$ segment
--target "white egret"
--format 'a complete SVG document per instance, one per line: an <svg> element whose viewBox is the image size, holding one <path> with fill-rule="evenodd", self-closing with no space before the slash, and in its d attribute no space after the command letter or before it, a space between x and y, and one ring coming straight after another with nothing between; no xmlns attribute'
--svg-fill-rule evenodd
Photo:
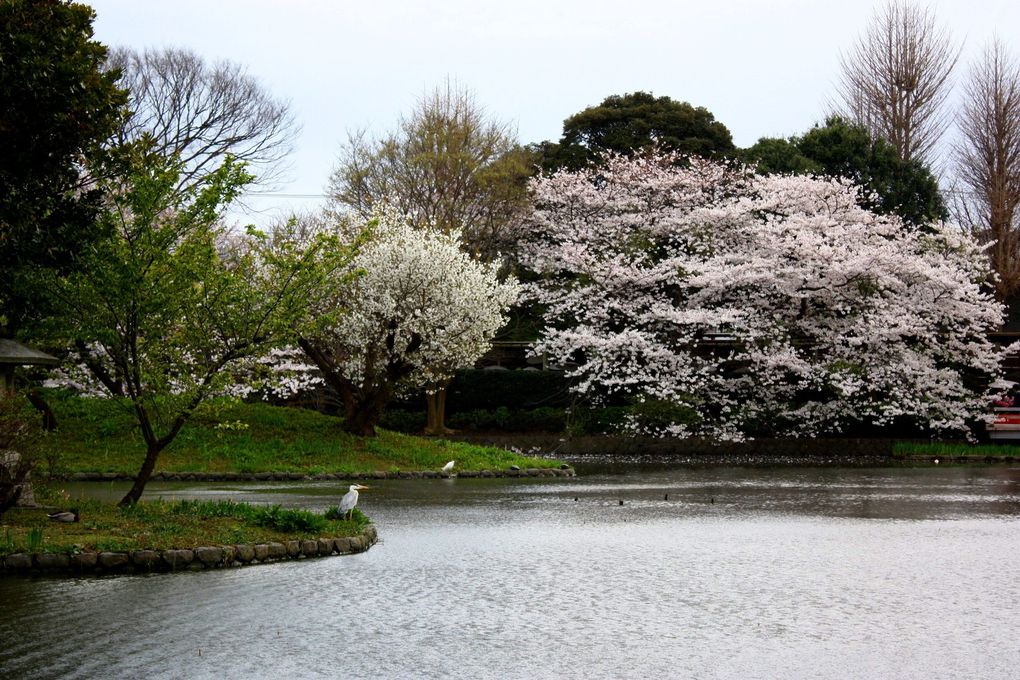
<svg viewBox="0 0 1020 680"><path fill-rule="evenodd" d="M451 460L442 467L442 472L445 474L450 474L455 464L455 461Z"/></svg>
<svg viewBox="0 0 1020 680"><path fill-rule="evenodd" d="M349 485L349 491L342 498L339 505L339 513L342 517L346 512L348 520L351 518L354 509L357 504L359 496L359 490L369 489L370 487L357 484Z"/></svg>

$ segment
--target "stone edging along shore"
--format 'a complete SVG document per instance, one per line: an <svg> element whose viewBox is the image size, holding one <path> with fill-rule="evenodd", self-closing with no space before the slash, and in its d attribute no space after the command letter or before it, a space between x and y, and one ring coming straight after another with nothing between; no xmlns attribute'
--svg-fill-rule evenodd
<svg viewBox="0 0 1020 680"><path fill-rule="evenodd" d="M243 473L237 472L156 472L151 476L150 481L316 481L339 480L400 479L431 479L455 477L464 478L529 477L572 477L576 474L572 467L565 466L558 469L552 468L540 468L470 471L461 471L451 475L436 471L401 471L397 472L379 471L360 473L329 473L315 474L276 472ZM55 475L54 478L71 481L131 481L135 478L132 474L108 472L79 472L65 475Z"/></svg>
<svg viewBox="0 0 1020 680"><path fill-rule="evenodd" d="M73 574L88 573L110 573L197 570L212 568L221 568L322 556L355 554L368 550L378 540L376 528L370 525L361 535L351 537L307 539L302 541L294 540L252 545L203 546L192 549L142 550L119 552L39 553L16 553L0 558L0 574L65 573Z"/></svg>

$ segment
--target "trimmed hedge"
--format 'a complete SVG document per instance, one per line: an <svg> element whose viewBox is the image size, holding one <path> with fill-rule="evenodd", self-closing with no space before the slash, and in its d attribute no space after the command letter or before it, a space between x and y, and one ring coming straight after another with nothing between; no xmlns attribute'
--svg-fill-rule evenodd
<svg viewBox="0 0 1020 680"><path fill-rule="evenodd" d="M459 371L447 389L446 404L449 413L479 409L491 410L503 407L512 410L524 410L542 407L566 408L571 400L567 380L562 372L554 371L471 369Z"/></svg>
<svg viewBox="0 0 1020 680"><path fill-rule="evenodd" d="M563 432L566 426L566 410L546 407L529 410L511 410L503 407L492 410L478 409L448 414L445 425L456 430L481 431L529 432ZM397 409L385 412L380 424L385 428L402 432L412 433L421 432L425 425L425 412Z"/></svg>
<svg viewBox="0 0 1020 680"><path fill-rule="evenodd" d="M476 410L493 410L503 407L510 410L531 410L543 407L566 408L570 406L571 398L568 381L560 371L481 369L459 370L449 385L446 398L447 414ZM393 403L390 408L412 411L424 410L424 397L418 395Z"/></svg>

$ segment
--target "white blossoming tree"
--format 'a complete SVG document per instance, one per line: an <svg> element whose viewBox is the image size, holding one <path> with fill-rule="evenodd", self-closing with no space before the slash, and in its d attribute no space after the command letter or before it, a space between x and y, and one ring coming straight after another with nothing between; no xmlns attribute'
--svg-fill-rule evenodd
<svg viewBox="0 0 1020 680"><path fill-rule="evenodd" d="M922 232L908 228L897 217L876 215L859 206L860 194L849 182L793 176L754 177L744 169L695 159L611 157L597 169L533 179L534 211L523 231L525 264L541 275L528 294L545 308L547 328L536 349L568 367L579 392L596 400L613 395L668 404L677 417L657 432L673 436L707 436L738 439L750 433L802 436L838 432L850 425L908 423L938 432L962 432L988 406L988 385L998 377L1002 352L987 341L986 333L1001 324L1002 308L989 295L986 259L974 241L947 226L930 225Z"/></svg>
<svg viewBox="0 0 1020 680"><path fill-rule="evenodd" d="M331 321L299 339L300 346L319 369L325 382L337 391L345 408L345 431L370 437L388 402L398 394L423 389L432 394L448 382L456 369L471 365L486 350L493 335L506 322L506 312L519 294L515 280L500 282L495 265L475 261L460 249L460 233L415 228L408 220L390 208L379 209L370 223L371 236L352 264L363 274L349 284L336 287L335 294L316 311ZM430 399L430 430L443 430L440 404Z"/></svg>

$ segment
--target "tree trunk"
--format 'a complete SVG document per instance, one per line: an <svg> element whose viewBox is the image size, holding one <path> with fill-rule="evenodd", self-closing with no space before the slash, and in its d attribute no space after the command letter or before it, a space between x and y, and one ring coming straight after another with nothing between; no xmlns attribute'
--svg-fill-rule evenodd
<svg viewBox="0 0 1020 680"><path fill-rule="evenodd" d="M451 434L453 431L445 426L445 410L447 387L444 385L434 392L426 394L427 408L427 422L425 430L426 434L435 435Z"/></svg>
<svg viewBox="0 0 1020 680"><path fill-rule="evenodd" d="M343 431L359 436L368 437L376 436L375 427L379 421L389 400L389 394L387 389L375 389L363 395L359 395L352 400L346 410L346 416L342 427Z"/></svg>
<svg viewBox="0 0 1020 680"><path fill-rule="evenodd" d="M148 445L146 457L141 468L136 476L134 483L128 493L119 501L118 506L123 507L136 504L140 499L145 487L151 476L158 458L165 445L161 445L158 441Z"/></svg>
<svg viewBox="0 0 1020 680"><path fill-rule="evenodd" d="M25 394L29 401L35 409L41 412L44 429L49 432L56 430L57 422L54 413L45 400L36 390L31 390Z"/></svg>

